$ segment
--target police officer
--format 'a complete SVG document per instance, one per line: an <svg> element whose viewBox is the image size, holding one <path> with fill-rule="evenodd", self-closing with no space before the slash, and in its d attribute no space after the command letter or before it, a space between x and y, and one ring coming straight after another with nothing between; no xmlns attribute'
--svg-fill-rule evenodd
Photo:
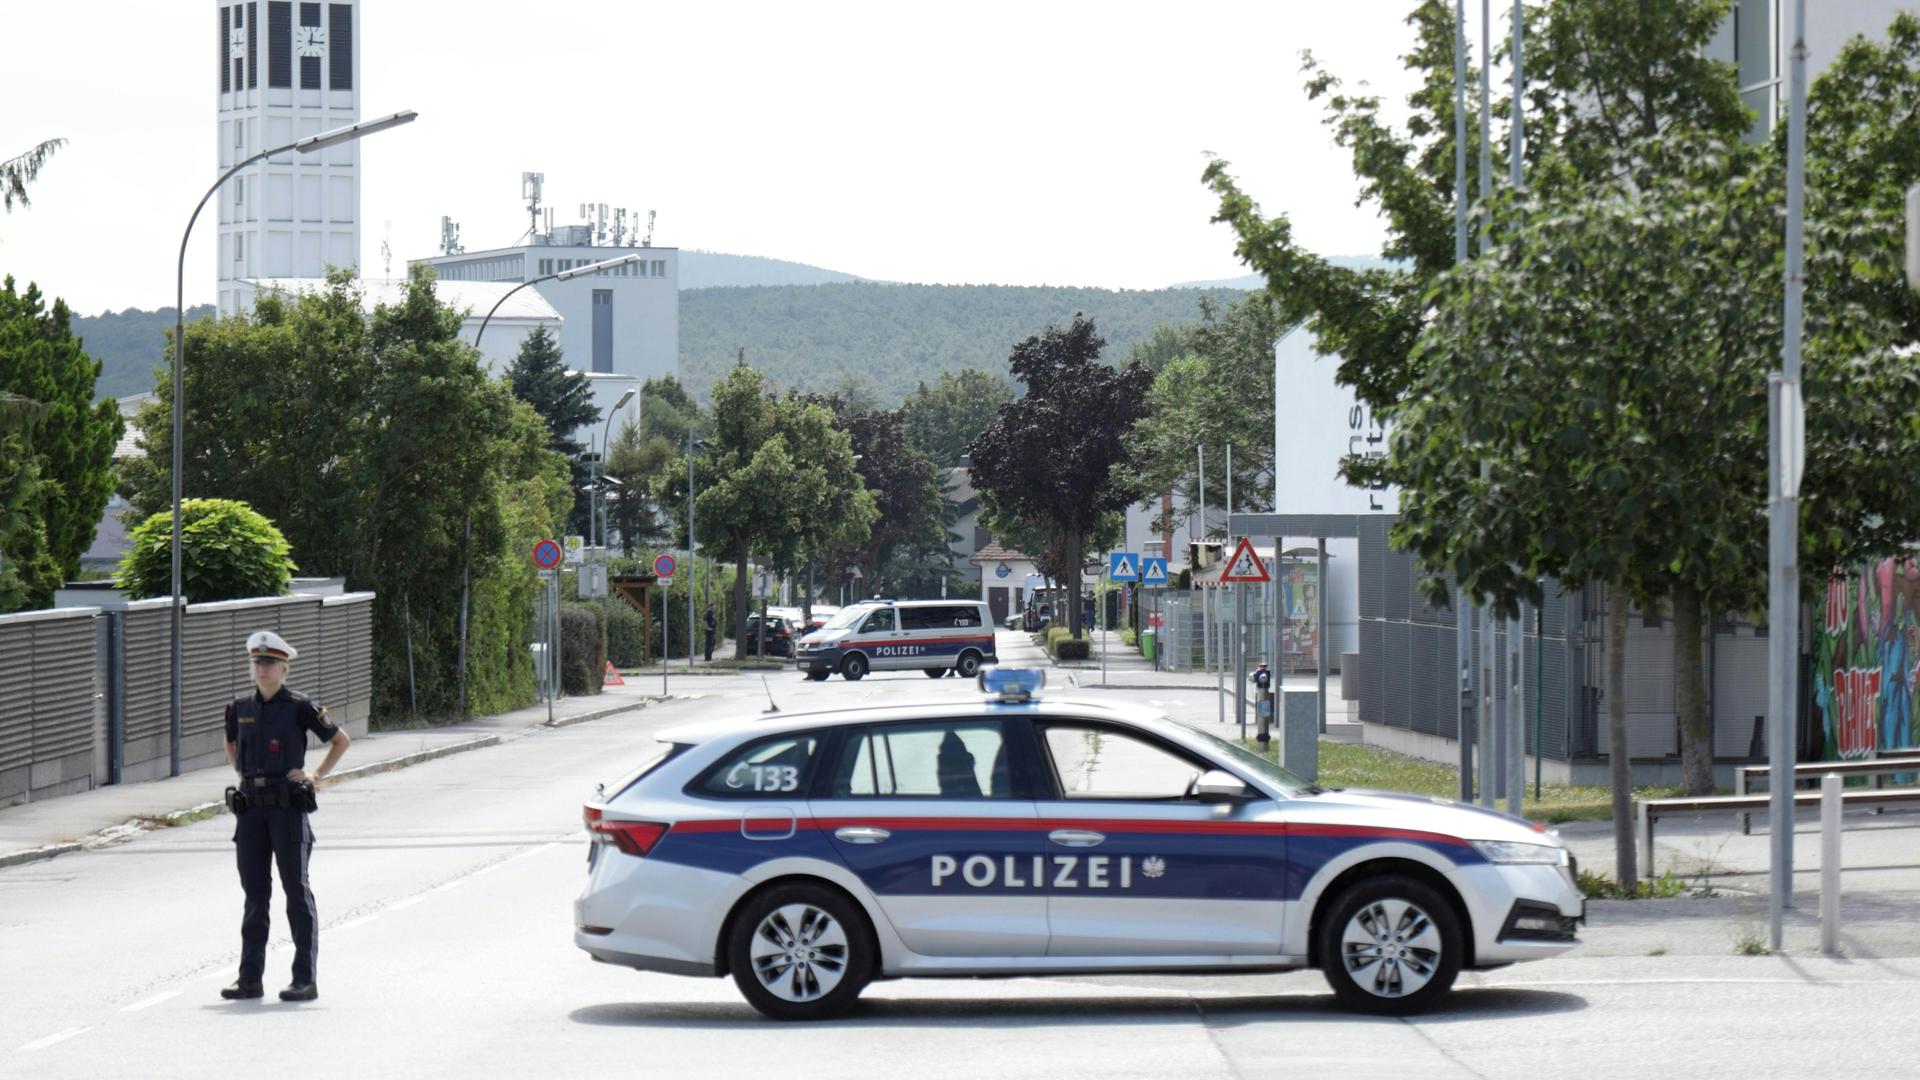
<svg viewBox="0 0 1920 1080"><path fill-rule="evenodd" d="M326 719L326 710L305 696L284 687L284 680L297 651L275 633L261 630L248 637L247 646L255 692L232 702L225 710L226 756L241 776L228 798L236 813L235 841L239 878L245 894L239 979L220 993L226 999L261 998L272 894L272 873L277 864L295 951L291 984L278 994L283 1002L316 1000L317 912L307 873L313 836L308 821L313 782L330 774L351 742L349 736ZM305 771L304 752L309 731L328 744L327 756L313 773Z"/></svg>
<svg viewBox="0 0 1920 1080"><path fill-rule="evenodd" d="M710 603L706 609L703 622L704 630L704 660L711 663L717 626L716 618Z"/></svg>

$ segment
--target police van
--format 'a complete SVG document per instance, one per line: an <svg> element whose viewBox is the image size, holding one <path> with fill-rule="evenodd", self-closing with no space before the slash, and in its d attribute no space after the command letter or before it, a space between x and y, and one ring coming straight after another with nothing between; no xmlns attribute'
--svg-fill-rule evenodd
<svg viewBox="0 0 1920 1080"><path fill-rule="evenodd" d="M843 609L822 628L807 635L796 648L796 665L813 681L823 681L836 672L850 680L858 680L871 670L922 670L930 678L940 678L950 671L964 678L973 678L982 664L996 663L994 630L984 601L939 600L909 601L871 600Z"/></svg>

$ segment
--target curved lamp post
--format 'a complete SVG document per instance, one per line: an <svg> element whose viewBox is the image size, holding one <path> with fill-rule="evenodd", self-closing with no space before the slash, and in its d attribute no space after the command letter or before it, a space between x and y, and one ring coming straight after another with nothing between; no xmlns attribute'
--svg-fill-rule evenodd
<svg viewBox="0 0 1920 1080"><path fill-rule="evenodd" d="M215 181L196 206L183 235L177 268L176 331L172 370L172 448L171 611L170 776L180 775L181 763L183 663L182 658L183 609L182 596L181 514L183 470L184 392L184 266L189 236L201 210L221 185L244 168L267 158L290 151L310 153L358 139L373 133L409 123L417 118L417 112L405 110L382 117L327 131L254 154L230 168Z"/></svg>
<svg viewBox="0 0 1920 1080"><path fill-rule="evenodd" d="M643 255L633 254L605 261L584 265L529 279L516 285L501 296L483 319L476 333L474 345L478 347L488 323L506 299L521 289L550 280L565 281L622 266L643 261Z"/></svg>
<svg viewBox="0 0 1920 1080"><path fill-rule="evenodd" d="M597 526L602 553L603 629L610 617L610 589L606 580L609 565L608 530L605 518L605 496L601 489L606 478L606 463L610 450L610 428L614 415L635 397L636 390L629 386L608 411L600 443L600 450L595 463L595 480L590 501L590 526Z"/></svg>

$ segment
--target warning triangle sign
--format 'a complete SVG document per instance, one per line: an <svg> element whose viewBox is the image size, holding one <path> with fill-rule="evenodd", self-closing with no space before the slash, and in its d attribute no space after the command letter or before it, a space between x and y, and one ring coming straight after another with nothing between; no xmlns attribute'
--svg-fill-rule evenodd
<svg viewBox="0 0 1920 1080"><path fill-rule="evenodd" d="M621 674L609 660L605 662L603 686L624 686L625 682Z"/></svg>
<svg viewBox="0 0 1920 1080"><path fill-rule="evenodd" d="M1255 552L1250 538L1243 537L1224 567L1220 580L1227 583L1265 583L1271 580L1266 568Z"/></svg>

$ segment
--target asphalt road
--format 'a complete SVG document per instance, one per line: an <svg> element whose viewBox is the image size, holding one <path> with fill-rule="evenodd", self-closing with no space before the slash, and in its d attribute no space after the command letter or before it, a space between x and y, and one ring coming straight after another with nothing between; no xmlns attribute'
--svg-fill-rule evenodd
<svg viewBox="0 0 1920 1080"><path fill-rule="evenodd" d="M871 987L853 1017L824 1025L775 1024L758 1018L727 982L644 974L593 963L571 945L570 904L583 881L585 846L578 810L597 782L618 775L665 725L765 707L759 677L700 678L688 698L339 786L324 794L313 867L322 925L318 1003L294 1006L273 1000L291 956L278 910L266 1002L226 1003L216 993L234 976L240 906L227 817L150 833L124 845L0 871L0 1077L408 1076L897 1077L1371 1077L1487 1077L1912 1075L1920 1050L1920 960L1834 961L1675 948L1666 955L1583 955L1464 977L1446 1009L1405 1022L1337 1012L1318 973L1210 978L1135 977L891 982ZM973 692L971 685L909 673L811 685L786 674L767 681L783 709ZM1129 700L1181 700L1142 690ZM1599 924L1589 933L1603 947L1610 929Z"/></svg>

